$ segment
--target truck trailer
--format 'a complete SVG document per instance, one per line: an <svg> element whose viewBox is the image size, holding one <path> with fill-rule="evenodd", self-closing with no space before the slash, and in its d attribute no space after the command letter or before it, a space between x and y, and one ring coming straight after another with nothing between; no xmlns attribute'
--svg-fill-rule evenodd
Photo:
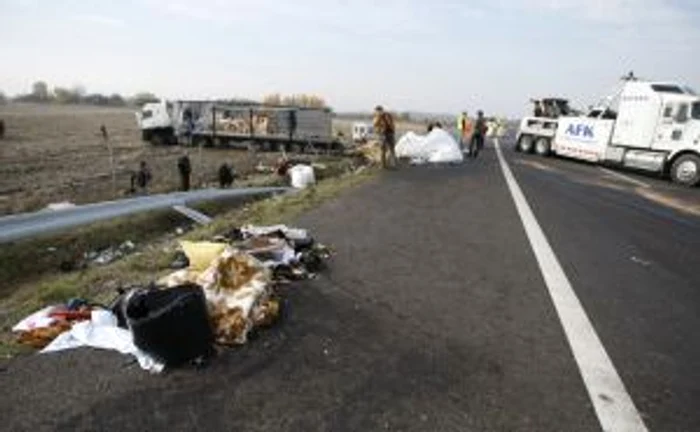
<svg viewBox="0 0 700 432"><path fill-rule="evenodd" d="M532 152L542 156L557 155L591 162L667 175L675 182L688 186L694 186L700 183L700 97L689 87L677 83L644 81L630 76L625 78L621 88L592 108L584 115L562 115L555 117L534 116L522 118L516 140L516 150L527 153Z"/></svg>
<svg viewBox="0 0 700 432"><path fill-rule="evenodd" d="M156 145L162 144L202 146L236 146L243 145L247 148L264 151L272 151L283 149L293 152L302 152L310 149L323 150L342 150L342 144L332 136L332 111L327 108L307 108L287 106L271 106L253 103L231 103L207 101L177 100L148 103L136 114L137 122L142 133L142 139Z"/></svg>

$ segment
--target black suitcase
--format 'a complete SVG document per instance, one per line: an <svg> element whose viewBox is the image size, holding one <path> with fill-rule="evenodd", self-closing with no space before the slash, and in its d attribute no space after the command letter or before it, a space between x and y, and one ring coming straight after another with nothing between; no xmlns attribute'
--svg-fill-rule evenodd
<svg viewBox="0 0 700 432"><path fill-rule="evenodd" d="M213 352L213 344L214 338L208 314L205 297L201 287L192 283L168 289L138 291L129 296L124 307L127 323L132 332L134 343L137 347L168 366L177 366L198 359L209 357Z"/></svg>

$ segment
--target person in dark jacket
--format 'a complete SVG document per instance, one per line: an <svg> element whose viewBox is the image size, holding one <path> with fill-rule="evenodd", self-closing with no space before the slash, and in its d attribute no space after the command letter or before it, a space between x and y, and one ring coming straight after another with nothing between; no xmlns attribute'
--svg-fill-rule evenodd
<svg viewBox="0 0 700 432"><path fill-rule="evenodd" d="M234 179L235 175L232 168L226 162L220 166L218 174L219 182L221 188L228 188L232 186Z"/></svg>
<svg viewBox="0 0 700 432"><path fill-rule="evenodd" d="M4 120L0 119L0 139L3 139L5 134L5 125Z"/></svg>
<svg viewBox="0 0 700 432"><path fill-rule="evenodd" d="M150 169L145 161L141 161L139 170L131 176L131 191L135 193L137 191L136 187L138 187L141 194L146 194L148 186L152 179L152 175Z"/></svg>
<svg viewBox="0 0 700 432"><path fill-rule="evenodd" d="M291 110L289 111L288 118L289 140L290 143L293 139L297 129L297 115L296 110Z"/></svg>
<svg viewBox="0 0 700 432"><path fill-rule="evenodd" d="M477 158L478 154L483 148L484 144L484 140L487 130L486 121L481 110L479 110L477 114L477 118L475 122L474 128L470 144L470 149L469 153L472 158Z"/></svg>
<svg viewBox="0 0 700 432"><path fill-rule="evenodd" d="M190 188L191 164L190 160L186 152L182 157L180 157L177 164L178 170L180 176L181 190L184 191L188 191Z"/></svg>

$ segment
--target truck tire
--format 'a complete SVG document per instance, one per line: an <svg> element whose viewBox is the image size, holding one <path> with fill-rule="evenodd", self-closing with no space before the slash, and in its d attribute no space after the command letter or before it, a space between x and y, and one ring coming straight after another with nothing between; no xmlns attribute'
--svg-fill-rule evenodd
<svg viewBox="0 0 700 432"><path fill-rule="evenodd" d="M256 141L253 141L248 143L248 150L251 152L257 153L261 152L262 148L261 143Z"/></svg>
<svg viewBox="0 0 700 432"><path fill-rule="evenodd" d="M684 154L677 158L672 164L670 173L672 181L679 184L689 187L697 186L700 181L700 157L693 154Z"/></svg>
<svg viewBox="0 0 700 432"><path fill-rule="evenodd" d="M549 156L551 151L551 141L549 138L539 137L535 143L535 154L542 156Z"/></svg>
<svg viewBox="0 0 700 432"><path fill-rule="evenodd" d="M163 135L161 133L157 132L152 135L150 141L152 145L156 146L160 146L166 143Z"/></svg>
<svg viewBox="0 0 700 432"><path fill-rule="evenodd" d="M293 153L302 154L304 151L304 147L303 145L298 143L295 143L291 145L291 150L290 148L291 153Z"/></svg>
<svg viewBox="0 0 700 432"><path fill-rule="evenodd" d="M518 148L521 152L526 153L531 153L533 149L534 145L533 141L533 137L529 135L525 135L521 136L518 142Z"/></svg>

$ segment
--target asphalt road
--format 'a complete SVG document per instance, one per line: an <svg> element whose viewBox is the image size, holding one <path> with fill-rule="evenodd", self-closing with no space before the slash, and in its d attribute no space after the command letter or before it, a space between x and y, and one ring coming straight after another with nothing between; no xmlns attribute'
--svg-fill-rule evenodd
<svg viewBox="0 0 700 432"><path fill-rule="evenodd" d="M18 358L1 365L0 417L6 430L92 430L414 431L601 431L600 420L569 343L572 336L565 332L492 147L478 159L455 167L413 167L391 172L315 210L297 222L337 250L327 273L317 280L291 287L285 320L240 349L224 352L208 368L176 370L160 376L149 376L117 354L88 350ZM595 166L514 153L504 144L504 155L552 249L646 427L654 431L700 431L700 321L700 189L687 190L646 176L611 174Z"/></svg>

